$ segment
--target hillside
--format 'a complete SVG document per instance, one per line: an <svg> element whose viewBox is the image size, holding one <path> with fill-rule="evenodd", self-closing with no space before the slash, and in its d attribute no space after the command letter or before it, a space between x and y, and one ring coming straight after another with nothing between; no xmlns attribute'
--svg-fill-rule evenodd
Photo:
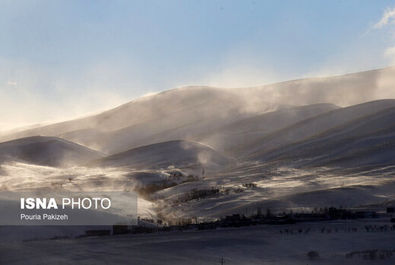
<svg viewBox="0 0 395 265"><path fill-rule="evenodd" d="M317 104L327 102L343 107L379 99L395 97L395 91L388 85L395 81L394 68L381 69L331 77L294 80L252 88L225 89L201 86L179 88L170 90L153 95L139 98L111 110L84 118L48 125L20 131L1 136L0 141L4 141L23 137L39 135L59 137L105 152L115 154L138 146L173 140L197 140L206 135L208 128L214 131L230 124L285 107Z"/></svg>
<svg viewBox="0 0 395 265"><path fill-rule="evenodd" d="M326 102L345 107L371 101L382 99L395 98L395 90L393 86L395 82L395 67L389 67L381 69L372 70L341 75L300 79L287 81L258 87L243 89L246 94L255 95L255 97L263 97L269 102L282 102L291 105L305 105Z"/></svg>
<svg viewBox="0 0 395 265"><path fill-rule="evenodd" d="M229 122L252 115L242 109L246 103L243 98L228 90L206 87L187 87L163 92L158 94L137 99L111 110L89 117L45 126L19 132L3 137L1 139L10 139L36 135L57 136L104 152L115 153L139 146L165 141L181 139L185 139L192 133L202 132L210 127L221 126ZM261 99L260 112L276 109L276 105L266 103Z"/></svg>
<svg viewBox="0 0 395 265"><path fill-rule="evenodd" d="M103 156L101 153L63 139L52 137L46 137L37 136L31 137L23 138L6 142L0 143L0 162L17 161L46 166L64 166L77 165Z"/></svg>
<svg viewBox="0 0 395 265"><path fill-rule="evenodd" d="M207 128L207 132L205 134L195 137L197 141L202 142L214 147L217 150L223 151L233 156L238 154L239 149L256 141L271 133L306 119L337 109L339 108L332 104L323 103L303 106L289 107L284 107L276 111L255 115L226 125L220 128Z"/></svg>
<svg viewBox="0 0 395 265"><path fill-rule="evenodd" d="M395 107L395 100L391 99L386 100L380 100L356 105L331 111L302 121L280 130L274 132L269 135L256 140L253 142L240 148L239 153L242 157L250 159L264 159L268 154L292 144L306 140L310 138L315 137L335 128L360 119L363 120L364 118L377 113L385 113L385 111ZM381 127L388 124L375 124L376 127L370 129L379 130Z"/></svg>
<svg viewBox="0 0 395 265"><path fill-rule="evenodd" d="M288 162L292 161L298 165L311 166L332 166L355 167L380 166L391 165L395 164L395 107L393 107L343 124L339 126L300 142L268 152L259 158L268 161L279 160Z"/></svg>
<svg viewBox="0 0 395 265"><path fill-rule="evenodd" d="M198 143L185 141L179 140L181 141L172 141L159 143L136 148L120 153L103 158L94 162L93 165L109 166L113 167L118 166L125 166L137 169L144 169L167 168L170 166L181 168L196 168L204 170L218 169L227 166L229 162L229 159L207 146Z"/></svg>

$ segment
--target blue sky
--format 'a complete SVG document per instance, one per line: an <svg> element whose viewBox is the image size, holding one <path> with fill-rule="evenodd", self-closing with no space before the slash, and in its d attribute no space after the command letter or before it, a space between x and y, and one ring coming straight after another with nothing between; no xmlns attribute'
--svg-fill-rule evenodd
<svg viewBox="0 0 395 265"><path fill-rule="evenodd" d="M82 0L78 1L24 1L0 0L0 125L0 129L32 123L70 118L109 108L145 94L186 85L208 85L230 87L252 86L302 77L338 74L383 67L394 64L394 57L390 48L395 46L395 28L390 11L395 8L395 1L345 0L288 0L218 1L214 0L176 1L165 0L151 1ZM389 19L378 25L385 14L389 14Z"/></svg>

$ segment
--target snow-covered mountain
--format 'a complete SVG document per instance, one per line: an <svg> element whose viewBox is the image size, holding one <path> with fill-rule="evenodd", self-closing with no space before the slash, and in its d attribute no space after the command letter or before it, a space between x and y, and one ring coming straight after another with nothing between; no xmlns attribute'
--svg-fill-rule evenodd
<svg viewBox="0 0 395 265"><path fill-rule="evenodd" d="M240 152L238 151L244 147L259 141L264 137L283 128L285 128L298 122L339 108L332 104L322 103L303 106L289 107L284 107L276 111L259 114L233 122L219 128L207 128L205 133L194 137L198 141L208 144L218 150L224 151L230 155L237 156Z"/></svg>
<svg viewBox="0 0 395 265"><path fill-rule="evenodd" d="M253 114L243 109L246 104L245 98L239 96L232 91L222 89L206 87L188 87L166 91L158 94L137 99L111 110L89 117L45 126L19 132L3 137L3 139L11 139L35 135L56 136L109 153L115 153L127 150L131 148L163 141L186 139L190 135L204 132L209 128L219 127L229 122L252 115ZM259 112L264 112L276 109L278 104L267 103L264 99L260 100Z"/></svg>
<svg viewBox="0 0 395 265"><path fill-rule="evenodd" d="M115 108L96 115L69 121L23 130L5 135L0 137L1 141L36 135L60 137L107 153L114 154L136 147L166 141L183 139L188 140L201 140L206 136L208 145L216 141L206 134L210 131L221 130L232 123L236 123L242 120L255 117L259 120L259 115L286 107L309 105L323 103L329 103L343 107L384 98L395 98L395 91L392 86L395 81L395 67L331 77L300 79L257 87L232 89L225 89L199 86L179 88L140 98ZM277 125L273 123L273 128L277 128L282 124L289 125L287 121L278 119ZM320 112L317 107L317 114L322 113L325 108ZM219 138L224 134L219 131ZM295 122L300 118L295 117ZM270 124L265 128L271 128ZM312 115L307 114L306 118Z"/></svg>
<svg viewBox="0 0 395 265"><path fill-rule="evenodd" d="M346 130L348 123L359 120L363 120L367 118L371 115L385 115L387 110L390 110L395 107L395 100L391 99L386 100L379 100L339 109L334 110L314 117L303 120L278 131L273 132L269 135L253 141L247 145L240 147L239 152L250 159L259 159L264 157L264 154L274 151L276 149L285 149L289 145L306 140L313 137L316 137L336 128L343 125ZM376 124L371 129L376 130L380 130L382 126L387 126L388 124Z"/></svg>
<svg viewBox="0 0 395 265"><path fill-rule="evenodd" d="M0 151L0 160L5 161L20 161L15 166L5 163L0 169L0 175L4 176L0 186L8 189L14 187L25 188L19 172L32 175L30 186L51 188L51 177L60 187L79 188L97 188L134 190L150 202L149 213L169 220L185 217L215 218L234 213L244 213L259 207L284 210L302 207L316 207L339 206L346 200L349 207L394 200L393 191L395 183L392 177L395 171L395 98L395 90L391 85L395 83L394 67L340 76L297 80L259 87L240 89L226 89L206 87L189 87L176 89L137 99L109 111L80 119L17 131L1 137ZM28 164L48 165L53 168L39 169ZM81 165L77 168L54 168L64 165Z"/></svg>
<svg viewBox="0 0 395 265"><path fill-rule="evenodd" d="M230 161L227 157L219 153L208 146L199 143L180 140L163 142L135 148L124 152L109 156L93 162L94 165L117 167L115 166L125 166L137 169L151 169L172 167L197 169L201 171L220 169L229 165Z"/></svg>
<svg viewBox="0 0 395 265"><path fill-rule="evenodd" d="M40 165L51 166L64 166L77 165L93 159L98 159L104 155L99 152L95 151L88 148L66 140L60 138L52 137L33 136L31 137L23 138L0 143L0 162L16 161Z"/></svg>
<svg viewBox="0 0 395 265"><path fill-rule="evenodd" d="M358 110L359 115L351 120L344 120L339 124L334 125L329 129L323 132L318 132L312 136L305 134L306 138L301 141L293 140L292 143L282 147L278 147L273 150L268 150L254 153L248 158L270 161L276 160L288 163L293 162L297 165L312 166L338 166L360 168L375 166L386 166L395 164L395 101L385 101L373 102L332 112L332 119L334 114L345 117L347 112ZM288 133L296 136L297 127L293 126ZM316 122L327 119L328 115L323 115L315 119ZM377 107L382 107L386 105L385 103L393 103L388 105L393 107L384 108L380 111ZM362 111L369 110L369 114ZM364 113L362 117L360 115Z"/></svg>

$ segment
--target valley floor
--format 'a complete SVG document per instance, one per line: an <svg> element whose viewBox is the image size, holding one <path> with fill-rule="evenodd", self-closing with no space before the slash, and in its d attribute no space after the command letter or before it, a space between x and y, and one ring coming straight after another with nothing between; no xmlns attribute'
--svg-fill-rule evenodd
<svg viewBox="0 0 395 265"><path fill-rule="evenodd" d="M135 264L139 265L146 264L152 265L157 264L230 264L328 264L395 264L395 233L394 229L383 230L382 227L392 227L393 223L387 219L378 219L346 220L326 222L300 223L292 225L264 225L251 227L200 231L168 232L149 234L110 236L74 239L45 240L18 242L0 242L0 264L14 265L21 264L33 264L37 265L52 264ZM307 255L313 250L320 256L313 259ZM373 227L370 231L366 231L366 226Z"/></svg>

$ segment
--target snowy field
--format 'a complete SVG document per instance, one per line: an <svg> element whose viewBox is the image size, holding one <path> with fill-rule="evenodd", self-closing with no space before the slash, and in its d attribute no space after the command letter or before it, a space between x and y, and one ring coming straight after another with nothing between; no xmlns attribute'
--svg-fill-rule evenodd
<svg viewBox="0 0 395 265"><path fill-rule="evenodd" d="M299 169L282 167L276 168L260 163L243 163L237 166L212 175L198 181L188 182L159 191L150 196L159 206L155 209L162 215L175 218L183 217L198 216L209 219L216 218L237 213L249 215L255 214L258 209L264 210L269 209L276 211L308 211L314 208L327 207L358 207L362 205L379 204L384 204L395 200L394 190L395 184L393 177L395 170L394 166L362 170L363 169L345 171L340 169L324 167L320 168ZM196 199L186 199L184 194L204 190L209 191L213 189L219 189L217 194Z"/></svg>
<svg viewBox="0 0 395 265"><path fill-rule="evenodd" d="M199 231L167 232L147 234L77 238L92 227L0 227L0 264L12 265L17 264L45 265L54 264L100 264L189 264L336 264L395 264L395 231L388 217L384 219L364 219L349 221L302 223L291 225L267 225ZM57 168L16 163L2 165L0 187L2 191L21 190L28 188L56 190L98 190L102 188L118 190L145 190L153 184L161 188L140 196L138 204L138 215L148 218L162 217L171 218L198 217L205 220L235 213L253 214L258 209L308 211L316 207L355 207L374 204L381 209L388 203L394 203L394 166L371 169L343 170L332 168L301 169L280 167L275 169L260 163L242 163L214 174L191 178L180 169L152 170L145 171L122 168L93 168L83 167ZM186 195L215 189L219 192L195 198ZM375 227L368 233L365 226Z"/></svg>
<svg viewBox="0 0 395 265"><path fill-rule="evenodd" d="M380 231L380 226L389 228L392 224L388 220L366 219L361 221L341 221L310 223L303 223L292 225L270 226L265 225L252 227L201 231L168 232L149 234L95 237L91 238L46 240L0 243L0 264L14 265L74 264L82 265L95 264L134 264L138 265L147 264L153 265L176 264L230 264L282 264L391 264L395 264L395 230ZM371 232L366 232L365 225L377 228Z"/></svg>
<svg viewBox="0 0 395 265"><path fill-rule="evenodd" d="M250 163L241 163L213 174L202 176L188 172L184 169L142 170L136 170L129 168L115 168L81 167L58 168L17 163L6 164L1 166L0 191L22 191L26 189L33 189L47 191L135 191L139 193L138 208L138 213L140 217L152 219L159 217L165 220L174 220L178 218L186 218L197 217L203 220L211 220L236 213L250 215L255 214L258 209L265 211L269 209L273 211L309 211L315 208L326 207L345 207L350 208L375 204L384 205L395 202L394 188L395 184L393 177L395 173L395 166L387 166L373 169L343 170L325 167L302 169L282 167L276 168L266 164L254 162Z"/></svg>

